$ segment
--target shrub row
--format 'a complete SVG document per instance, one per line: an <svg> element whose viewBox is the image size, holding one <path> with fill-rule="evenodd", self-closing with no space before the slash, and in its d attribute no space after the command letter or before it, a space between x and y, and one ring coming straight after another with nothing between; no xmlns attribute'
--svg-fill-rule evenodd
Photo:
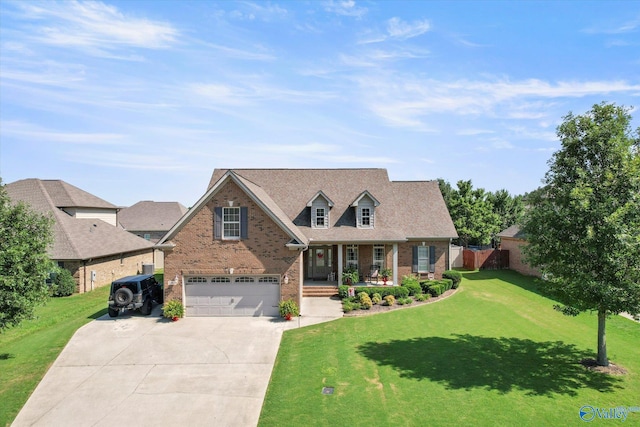
<svg viewBox="0 0 640 427"><path fill-rule="evenodd" d="M445 292L453 287L453 280L449 279L444 279L440 280L429 280L421 281L420 285L422 289L425 293L429 293L432 297L437 297L441 295Z"/></svg>
<svg viewBox="0 0 640 427"><path fill-rule="evenodd" d="M388 295L393 295L396 299L401 298L406 298L409 294L409 289L403 286L372 287L362 286L364 287L355 287L355 294L358 295L362 292L367 293L371 298L375 292L377 293L383 298ZM338 289L339 291L339 297L343 299L348 297L348 292L349 286L345 285L340 285Z"/></svg>
<svg viewBox="0 0 640 427"><path fill-rule="evenodd" d="M409 295L413 296L422 294L423 292L419 282L417 278L413 276L404 276L402 279L401 285L409 290Z"/></svg>
<svg viewBox="0 0 640 427"><path fill-rule="evenodd" d="M453 282L452 289L457 289L462 279L462 275L459 271L453 270L448 270L443 273L442 277L447 279L451 279Z"/></svg>

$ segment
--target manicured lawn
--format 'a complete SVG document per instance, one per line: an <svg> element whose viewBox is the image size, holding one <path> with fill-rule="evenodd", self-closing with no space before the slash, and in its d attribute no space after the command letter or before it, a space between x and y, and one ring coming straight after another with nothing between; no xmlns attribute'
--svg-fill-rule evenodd
<svg viewBox="0 0 640 427"><path fill-rule="evenodd" d="M583 314L575 318L564 316L552 309L553 302L537 294L532 279L507 271L494 272L465 272L460 291L448 299L432 304L360 318L345 318L332 322L285 332L260 418L260 426L299 425L317 426L354 425L531 425L584 425L578 413L583 404L604 408L640 406L640 325L617 315L607 321L607 340L610 360L630 371L626 376L611 376L588 371L578 363L582 358L595 358L597 315ZM640 425L640 413L630 413L625 425ZM334 387L334 395L322 395L322 387ZM594 423L615 422L596 419Z"/></svg>
<svg viewBox="0 0 640 427"><path fill-rule="evenodd" d="M18 413L48 369L78 328L96 318L106 314L109 285L85 294L61 298L50 299L46 306L37 309L36 319L24 322L19 326L0 334L0 426L9 425Z"/></svg>

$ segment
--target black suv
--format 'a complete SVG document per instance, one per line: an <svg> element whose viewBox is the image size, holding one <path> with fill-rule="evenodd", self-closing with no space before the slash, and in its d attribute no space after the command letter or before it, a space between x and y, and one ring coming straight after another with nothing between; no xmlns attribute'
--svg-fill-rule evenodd
<svg viewBox="0 0 640 427"><path fill-rule="evenodd" d="M152 309L154 300L159 304L163 304L163 290L162 285L158 283L153 275L136 275L122 278L117 280L112 283L108 303L108 313L110 317L117 317L120 311L124 311L124 309L140 309L141 314L149 315Z"/></svg>

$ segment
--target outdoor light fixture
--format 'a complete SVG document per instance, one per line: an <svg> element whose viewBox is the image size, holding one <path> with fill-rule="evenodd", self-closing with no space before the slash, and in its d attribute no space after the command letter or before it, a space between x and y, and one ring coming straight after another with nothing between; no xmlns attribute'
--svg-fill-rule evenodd
<svg viewBox="0 0 640 427"><path fill-rule="evenodd" d="M284 284L288 284L289 280L289 278L287 274L285 274L283 278L283 280Z"/></svg>

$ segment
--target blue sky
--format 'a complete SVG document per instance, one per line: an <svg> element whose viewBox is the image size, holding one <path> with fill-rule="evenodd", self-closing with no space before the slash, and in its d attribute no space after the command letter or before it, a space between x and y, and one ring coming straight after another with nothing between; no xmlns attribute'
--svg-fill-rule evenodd
<svg viewBox="0 0 640 427"><path fill-rule="evenodd" d="M117 205L128 206L140 200L178 201L189 207L205 192L213 168L341 168L364 167L387 168L392 180L471 179L474 185L492 191L504 188L516 195L538 188L552 154L559 146L554 130L569 111L580 115L602 100L633 107L634 127L640 126L640 2L484 2L314 1L252 2L169 1L47 2L2 0L0 8L0 175L5 183L25 178L62 179Z"/></svg>

